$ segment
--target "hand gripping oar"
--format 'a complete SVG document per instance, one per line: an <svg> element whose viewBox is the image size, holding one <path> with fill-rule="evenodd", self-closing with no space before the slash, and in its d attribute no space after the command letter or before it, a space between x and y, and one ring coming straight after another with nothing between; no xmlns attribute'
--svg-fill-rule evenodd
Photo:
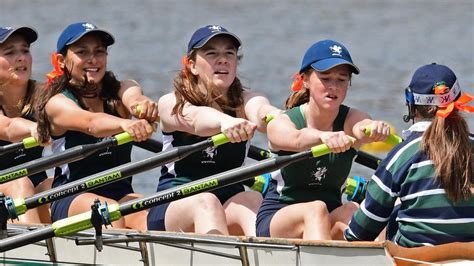
<svg viewBox="0 0 474 266"><path fill-rule="evenodd" d="M149 158L136 162L132 162L89 176L37 194L27 198L21 198L9 201L7 208L9 214L7 218L14 219L23 214L29 209L35 208L48 203L73 195L115 182L128 177L157 167L167 163L181 159L193 153L212 146L216 147L228 142L227 137L221 133L200 142L188 145L175 147L169 150L161 152Z"/></svg>
<svg viewBox="0 0 474 266"><path fill-rule="evenodd" d="M28 137L19 142L14 143L3 146L0 147L0 156L6 154L16 151L20 149L28 149L39 146L39 144L36 140L36 139L32 137Z"/></svg>
<svg viewBox="0 0 474 266"><path fill-rule="evenodd" d="M127 132L123 132L110 138L106 138L102 141L97 143L80 145L66 150L62 152L46 157L39 158L4 170L0 171L0 184L1 184L26 176L30 175L67 163L73 162L84 158L96 152L109 147L120 145L130 142L133 140Z"/></svg>
<svg viewBox="0 0 474 266"><path fill-rule="evenodd" d="M279 169L288 165L308 158L322 156L331 152L327 145L321 144L310 149L310 150L288 155L275 157L264 160L252 165L245 166L237 168L205 178L159 192L151 196L127 202L119 205L117 204L108 205L105 203L97 208L102 217L101 221L105 225L117 220L123 216L145 210L158 205L191 196L203 192L238 183L262 174ZM11 237L0 241L0 252L4 252L19 247L57 236L65 236L79 232L94 227L91 218L91 211L63 219L55 222L49 226L29 232Z"/></svg>
<svg viewBox="0 0 474 266"><path fill-rule="evenodd" d="M376 170L382 159L361 150L357 150L357 155L354 161L369 168ZM390 134L384 142L392 147L402 142L402 138L399 136L395 134ZM370 128L365 129L365 133L367 136L370 135Z"/></svg>

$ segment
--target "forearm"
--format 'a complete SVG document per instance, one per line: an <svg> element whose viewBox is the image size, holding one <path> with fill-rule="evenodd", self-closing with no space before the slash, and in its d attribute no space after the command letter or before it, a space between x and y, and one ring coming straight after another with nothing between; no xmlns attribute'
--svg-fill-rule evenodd
<svg viewBox="0 0 474 266"><path fill-rule="evenodd" d="M320 137L319 138L320 131L315 129L308 128L304 128L299 130L295 130L292 132L283 132L280 134L275 135L271 134L268 136L272 149L276 150L280 150L297 152L306 150L314 146L318 145L322 143Z"/></svg>
<svg viewBox="0 0 474 266"><path fill-rule="evenodd" d="M232 118L226 114L215 109L210 107L194 107L192 111L189 114L189 121L190 127L194 130L193 134L200 136L209 136L214 135L220 133L223 122L227 119ZM187 120L187 117L182 118Z"/></svg>
<svg viewBox="0 0 474 266"><path fill-rule="evenodd" d="M87 134L91 135L95 137L105 137L114 135L123 132L122 123L128 120L123 118L117 117L103 113L94 113L94 114L85 125L89 125L84 129L80 130Z"/></svg>
<svg viewBox="0 0 474 266"><path fill-rule="evenodd" d="M249 120L256 124L259 131L265 133L267 130L267 125L268 123L267 118L271 119L282 113L282 110L279 109L269 104L265 104L260 107L258 111L256 116L250 117L249 116Z"/></svg>

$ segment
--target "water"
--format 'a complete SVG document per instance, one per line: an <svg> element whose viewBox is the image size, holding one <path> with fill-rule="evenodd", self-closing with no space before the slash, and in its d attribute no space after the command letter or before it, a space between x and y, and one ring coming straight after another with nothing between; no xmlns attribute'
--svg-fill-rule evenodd
<svg viewBox="0 0 474 266"><path fill-rule="evenodd" d="M80 21L90 21L108 30L115 36L116 40L109 53L109 69L114 71L120 79L133 78L140 82L146 94L156 100L171 89L171 81L180 67L180 59L185 54L190 35L200 26L217 23L226 27L242 39L244 58L239 67L239 74L244 84L255 90L265 93L274 105L281 106L289 93L290 78L299 68L302 56L308 47L316 41L327 38L339 40L347 46L355 62L361 70L361 74L354 77L345 104L368 111L374 118L388 120L399 132L408 125L400 119L405 112L403 91L415 69L423 64L435 62L450 66L456 73L464 91L474 95L474 0L422 0L382 1L374 0L290 1L208 0L192 1L166 0L162 1L88 0L77 1L47 0L0 0L0 25L31 25L39 31L39 40L31 47L34 58L34 77L41 80L50 69L50 53L54 50L57 38L66 25ZM135 190L147 195L154 192L158 179L158 171L154 170L137 176L134 180ZM354 164L353 173L369 177L373 171ZM148 157L153 154L137 149L133 153L133 161ZM257 134L253 144L266 148L265 137ZM474 119L471 114L468 120L472 132L474 128ZM158 132L153 138L161 139Z"/></svg>

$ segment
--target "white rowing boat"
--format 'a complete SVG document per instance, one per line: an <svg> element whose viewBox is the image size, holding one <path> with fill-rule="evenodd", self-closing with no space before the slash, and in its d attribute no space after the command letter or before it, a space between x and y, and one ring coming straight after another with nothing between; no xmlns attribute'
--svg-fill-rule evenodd
<svg viewBox="0 0 474 266"><path fill-rule="evenodd" d="M103 230L103 250L99 253L94 246L94 230L87 230L72 236L66 237L57 237L22 247L2 253L2 265L13 265L33 263L35 265L99 264L154 265L264 265L377 265L412 265L418 262L426 262L431 261L449 263L453 265L474 265L474 242L466 243L455 243L434 247L427 247L408 249L399 247L390 242L356 242L334 241L309 241L294 239L243 237L164 232L140 232L132 230ZM9 234L15 234L38 228L40 226L9 225Z"/></svg>

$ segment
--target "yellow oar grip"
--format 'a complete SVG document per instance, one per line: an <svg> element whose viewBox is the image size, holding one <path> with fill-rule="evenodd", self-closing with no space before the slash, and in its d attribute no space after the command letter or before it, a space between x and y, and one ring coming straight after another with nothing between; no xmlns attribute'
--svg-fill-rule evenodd
<svg viewBox="0 0 474 266"><path fill-rule="evenodd" d="M22 140L24 148L27 149L32 148L38 146L39 146L39 144L35 138L33 137L29 137L27 138L26 138Z"/></svg>
<svg viewBox="0 0 474 266"><path fill-rule="evenodd" d="M331 151L329 147L325 144L321 144L316 146L315 146L311 148L311 150L313 157L317 157L325 155L330 153ZM349 135L349 139L350 139L352 143L354 143L356 139L350 136Z"/></svg>
<svg viewBox="0 0 474 266"><path fill-rule="evenodd" d="M398 135L391 133L384 142L393 146L394 146L402 142L404 140L399 136ZM371 130L371 128L369 127L367 127L364 132L366 136L370 136Z"/></svg>
<svg viewBox="0 0 474 266"><path fill-rule="evenodd" d="M330 151L329 147L325 144L322 144L315 146L311 148L311 150L313 157L317 157L325 155L329 153L330 153Z"/></svg>
<svg viewBox="0 0 474 266"><path fill-rule="evenodd" d="M228 138L222 133L219 134L211 137L212 141L213 141L214 147L216 147L229 142Z"/></svg>
<svg viewBox="0 0 474 266"><path fill-rule="evenodd" d="M121 145L133 141L133 139L128 132L123 132L114 136L117 142L117 145Z"/></svg>

